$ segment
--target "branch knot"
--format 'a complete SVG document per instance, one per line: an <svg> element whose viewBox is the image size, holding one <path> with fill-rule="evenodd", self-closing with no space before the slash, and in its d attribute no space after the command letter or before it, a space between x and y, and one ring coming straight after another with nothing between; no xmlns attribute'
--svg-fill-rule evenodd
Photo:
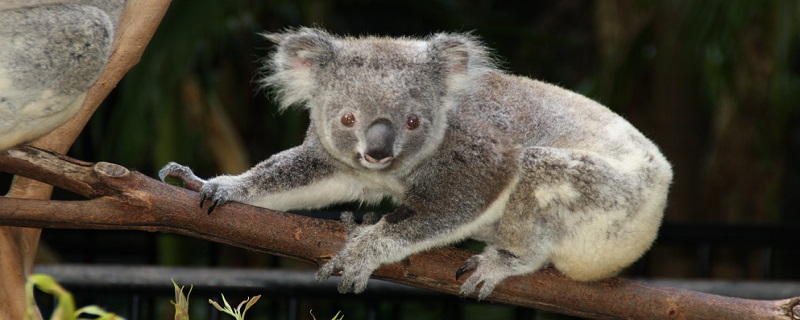
<svg viewBox="0 0 800 320"><path fill-rule="evenodd" d="M101 175L110 177L114 178L118 178L126 175L130 173L130 171L124 167L116 164L105 162L97 162L94 167L94 171Z"/></svg>

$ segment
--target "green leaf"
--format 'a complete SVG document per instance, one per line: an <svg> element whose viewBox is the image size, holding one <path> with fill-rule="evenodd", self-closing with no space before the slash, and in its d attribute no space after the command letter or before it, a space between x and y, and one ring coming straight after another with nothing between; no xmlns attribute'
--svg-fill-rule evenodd
<svg viewBox="0 0 800 320"><path fill-rule="evenodd" d="M221 293L222 300L225 306L226 310L229 310L234 316L238 316L238 313L235 313L231 306L229 304L226 300L223 293L222 295ZM238 320L238 317L237 318Z"/></svg>
<svg viewBox="0 0 800 320"><path fill-rule="evenodd" d="M227 311L218 304L218 303L211 299L209 299L208 302L218 310L222 312L226 312L227 314Z"/></svg>
<svg viewBox="0 0 800 320"><path fill-rule="evenodd" d="M223 302L225 306L226 307L221 307L218 303L210 299L209 298L209 303L215 307L218 310L232 316L236 319L238 320L242 320L238 313L233 310L226 300L223 294L221 294Z"/></svg>
<svg viewBox="0 0 800 320"><path fill-rule="evenodd" d="M218 310L232 316L238 320L244 320L245 315L247 310L259 300L261 296L259 295L255 296L251 298L249 297L243 301L239 303L236 309L233 309L226 300L223 293L221 294L223 303L226 307L221 307L218 303L210 299L209 298L209 303L213 306ZM242 306L244 306L244 311L241 310Z"/></svg>
<svg viewBox="0 0 800 320"><path fill-rule="evenodd" d="M171 280L174 286L175 300L170 302L175 306L175 311L174 320L189 320L189 312L188 314L189 306L189 297L193 288L193 285L191 286L187 295L183 295L183 290L184 286L179 287L175 281L172 278Z"/></svg>
<svg viewBox="0 0 800 320"><path fill-rule="evenodd" d="M98 320L125 320L122 317L113 313L105 311L105 310L95 305L91 305L78 309L75 313L76 317L84 314L95 316L90 318L78 318L78 320L86 319L87 320L91 319Z"/></svg>
<svg viewBox="0 0 800 320"><path fill-rule="evenodd" d="M240 304L238 308L237 306L237 311L241 306L241 305L246 303L245 307L241 314L241 318L244 319L246 313L249 308L253 305L260 299L261 295L258 295L251 298L249 297L241 303Z"/></svg>
<svg viewBox="0 0 800 320"><path fill-rule="evenodd" d="M59 301L50 319L57 320L75 320L76 318L74 299L71 294L60 286L51 276L43 274L34 274L29 276L26 285L26 296L27 302L25 319L33 319L34 314L38 314L33 297L33 287L35 286L44 292L53 296Z"/></svg>

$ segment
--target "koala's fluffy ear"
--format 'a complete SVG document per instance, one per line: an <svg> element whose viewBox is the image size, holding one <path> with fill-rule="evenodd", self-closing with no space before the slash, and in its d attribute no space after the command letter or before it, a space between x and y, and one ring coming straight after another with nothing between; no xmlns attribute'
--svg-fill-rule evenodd
<svg viewBox="0 0 800 320"><path fill-rule="evenodd" d="M494 68L494 64L485 47L474 37L468 34L439 33L433 35L428 38L429 44L428 50L430 56L434 62L443 65L448 81L448 85L452 90L460 88L468 83L469 79L487 70Z"/></svg>
<svg viewBox="0 0 800 320"><path fill-rule="evenodd" d="M327 33L321 30L310 28L303 28L282 33L261 34L267 39L277 44L277 48L265 66L269 75L260 80L261 86L270 86L276 93L279 99L282 110L292 105L301 104L307 101L311 92L316 84L313 76L314 69L326 63L333 58L334 46L332 37Z"/></svg>

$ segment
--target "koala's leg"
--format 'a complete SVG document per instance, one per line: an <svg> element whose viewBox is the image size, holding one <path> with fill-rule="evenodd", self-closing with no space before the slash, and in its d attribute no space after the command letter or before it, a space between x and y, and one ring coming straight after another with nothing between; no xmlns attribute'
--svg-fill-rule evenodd
<svg viewBox="0 0 800 320"><path fill-rule="evenodd" d="M651 243L658 227L663 206L647 205L644 200L660 167L644 165L650 157L643 155L640 163L636 158L628 159L636 166L626 167L598 155L584 152L550 148L530 148L523 153L519 182L510 197L503 215L494 226L494 234L486 239L488 245L484 252L470 258L458 272L457 276L475 270L462 286L461 295L470 294L482 283L478 298L485 298L505 277L533 272L552 261L558 269L574 279L589 280L610 276L634 261Z"/></svg>
<svg viewBox="0 0 800 320"><path fill-rule="evenodd" d="M551 219L546 219L546 214L538 213L541 209L524 201L520 193L515 191L510 197L503 215L497 224L490 226L494 234L487 241L487 246L482 253L475 255L468 259L456 273L457 279L467 272L474 271L461 286L460 293L462 297L470 294L481 284L478 299L483 299L489 295L499 283L509 276L525 274L537 271L548 262L556 243L560 240L558 221Z"/></svg>

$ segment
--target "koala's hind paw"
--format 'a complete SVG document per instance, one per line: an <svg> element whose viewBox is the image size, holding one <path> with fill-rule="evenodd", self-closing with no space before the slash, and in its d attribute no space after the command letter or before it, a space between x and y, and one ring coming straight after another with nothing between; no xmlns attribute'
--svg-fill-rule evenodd
<svg viewBox="0 0 800 320"><path fill-rule="evenodd" d="M463 283L460 290L460 296L465 297L474 292L479 284L482 284L478 294L478 300L484 299L490 295L496 286L509 276L518 274L519 258L503 250L489 249L480 254L470 257L456 273L456 278L458 279L467 272L474 271Z"/></svg>

